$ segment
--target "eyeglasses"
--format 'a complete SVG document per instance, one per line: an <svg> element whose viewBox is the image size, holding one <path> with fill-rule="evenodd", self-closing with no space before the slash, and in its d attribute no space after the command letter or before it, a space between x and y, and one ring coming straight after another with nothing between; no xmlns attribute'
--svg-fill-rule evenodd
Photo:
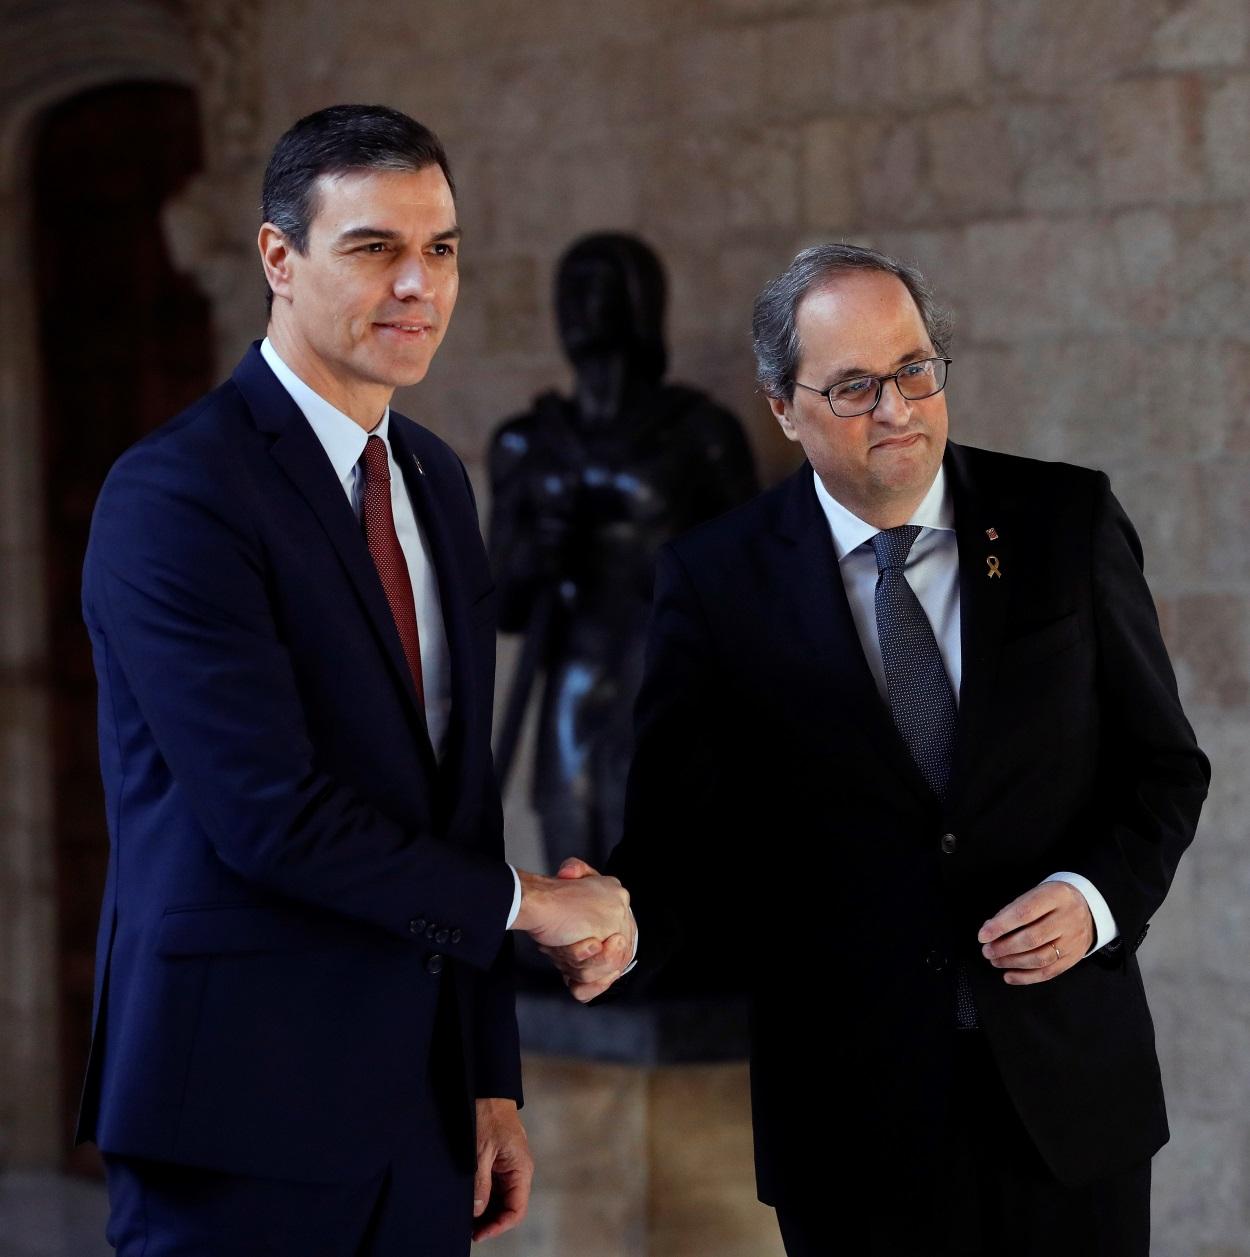
<svg viewBox="0 0 1250 1257"><path fill-rule="evenodd" d="M908 400L919 400L938 394L944 389L951 359L943 357L934 357L905 365L890 375L857 377L840 381L823 390L795 381L796 386L816 393L826 399L834 415L844 419L872 412L880 402L885 382L893 379L901 396Z"/></svg>

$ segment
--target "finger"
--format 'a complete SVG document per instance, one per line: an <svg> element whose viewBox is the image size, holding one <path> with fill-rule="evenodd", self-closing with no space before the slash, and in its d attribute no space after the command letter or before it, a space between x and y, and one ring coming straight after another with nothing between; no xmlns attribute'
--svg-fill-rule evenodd
<svg viewBox="0 0 1250 1257"><path fill-rule="evenodd" d="M500 1209L499 1212L493 1212L490 1218L480 1223L473 1228L473 1238L477 1241L489 1239L499 1235L516 1226L525 1216L524 1210L512 1209Z"/></svg>
<svg viewBox="0 0 1250 1257"><path fill-rule="evenodd" d="M577 1001L584 1004L606 992L620 975L618 973L609 978L593 982L568 982L569 991Z"/></svg>
<svg viewBox="0 0 1250 1257"><path fill-rule="evenodd" d="M1061 963L1067 953L1057 939L1030 950L991 960L993 967L1005 970L1037 970Z"/></svg>
<svg viewBox="0 0 1250 1257"><path fill-rule="evenodd" d="M1045 946L1066 934L1056 913L1048 913L1026 926L983 946L982 953L987 959L994 960L1025 954Z"/></svg>
<svg viewBox="0 0 1250 1257"><path fill-rule="evenodd" d="M604 949L606 941L593 938L587 938L571 944L552 947L540 946L540 951L558 965L565 963L581 963L600 955Z"/></svg>
<svg viewBox="0 0 1250 1257"><path fill-rule="evenodd" d="M620 969L624 968L630 958L631 942L624 934L618 934L609 935L603 942L597 958L599 964Z"/></svg>
<svg viewBox="0 0 1250 1257"><path fill-rule="evenodd" d="M993 917L984 923L978 933L978 941L984 944L1031 924L1058 906L1055 895L1040 886L1015 899Z"/></svg>
<svg viewBox="0 0 1250 1257"><path fill-rule="evenodd" d="M618 959L597 959L580 964L564 963L557 963L556 968L561 974L574 981L598 981L610 976L614 977L622 972L626 963Z"/></svg>
<svg viewBox="0 0 1250 1257"><path fill-rule="evenodd" d="M495 1213L483 1224L474 1228L474 1239L480 1241L502 1234L518 1225L526 1217L532 1172L526 1173L519 1170L504 1175L496 1176Z"/></svg>
<svg viewBox="0 0 1250 1257"><path fill-rule="evenodd" d="M560 879L578 879L588 876L593 876L597 874L596 870L586 862L575 857L570 857L563 861L556 875Z"/></svg>
<svg viewBox="0 0 1250 1257"><path fill-rule="evenodd" d="M572 949L550 950L546 953L561 973L581 981L598 981L607 977L615 978L624 970L630 959L631 944L620 934L609 936L594 955L581 959Z"/></svg>
<svg viewBox="0 0 1250 1257"><path fill-rule="evenodd" d="M1043 968L1028 970L1008 970L1003 973L1004 982L1010 985L1019 986L1035 985L1055 978L1074 966L1080 958L1065 955L1060 961L1051 963Z"/></svg>
<svg viewBox="0 0 1250 1257"><path fill-rule="evenodd" d="M492 1144L484 1144L478 1148L473 1191L473 1216L477 1218L482 1216L490 1200L492 1179L492 1170L495 1158L495 1150Z"/></svg>

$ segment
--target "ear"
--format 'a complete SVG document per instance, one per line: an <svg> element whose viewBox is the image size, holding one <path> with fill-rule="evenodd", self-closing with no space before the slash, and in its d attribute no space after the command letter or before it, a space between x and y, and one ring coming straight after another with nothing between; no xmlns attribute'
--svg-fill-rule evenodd
<svg viewBox="0 0 1250 1257"><path fill-rule="evenodd" d="M768 397L767 400L771 411L786 438L792 442L798 442L799 436L790 415L793 403L780 398Z"/></svg>
<svg viewBox="0 0 1250 1257"><path fill-rule="evenodd" d="M257 243L267 281L276 296L290 296L292 259L295 252L284 233L271 223L266 222L260 227Z"/></svg>

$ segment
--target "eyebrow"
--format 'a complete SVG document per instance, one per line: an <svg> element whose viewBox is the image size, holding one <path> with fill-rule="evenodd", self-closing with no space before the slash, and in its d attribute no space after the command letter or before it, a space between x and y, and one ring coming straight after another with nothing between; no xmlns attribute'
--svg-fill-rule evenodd
<svg viewBox="0 0 1250 1257"><path fill-rule="evenodd" d="M365 240L376 241L398 241L402 234L394 230L364 225L347 229L337 237L337 243L341 244ZM437 243L460 239L463 234L462 229L457 225L431 236L427 243Z"/></svg>
<svg viewBox="0 0 1250 1257"><path fill-rule="evenodd" d="M855 365L840 369L827 379L827 384L832 385L851 379L863 376L874 376L875 373L866 367ZM918 347L896 359L895 370L911 362L924 359L933 356L933 351Z"/></svg>

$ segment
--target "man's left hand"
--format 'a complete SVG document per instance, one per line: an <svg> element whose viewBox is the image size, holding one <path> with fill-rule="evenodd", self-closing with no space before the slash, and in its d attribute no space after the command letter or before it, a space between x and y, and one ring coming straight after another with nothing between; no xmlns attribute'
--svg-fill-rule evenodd
<svg viewBox="0 0 1250 1257"><path fill-rule="evenodd" d="M473 1240L478 1241L499 1235L513 1228L523 1220L527 1211L534 1169L525 1131L520 1121L515 1100L484 1097L476 1101L477 1134L477 1165L474 1183L474 1214Z"/></svg>
<svg viewBox="0 0 1250 1257"><path fill-rule="evenodd" d="M1045 882L1009 904L983 925L978 934L983 954L994 967L1004 970L1004 982L1013 985L1027 985L1048 981L1076 965L1086 954L1095 939L1095 928L1091 912L1083 894L1075 887L1065 882Z"/></svg>

